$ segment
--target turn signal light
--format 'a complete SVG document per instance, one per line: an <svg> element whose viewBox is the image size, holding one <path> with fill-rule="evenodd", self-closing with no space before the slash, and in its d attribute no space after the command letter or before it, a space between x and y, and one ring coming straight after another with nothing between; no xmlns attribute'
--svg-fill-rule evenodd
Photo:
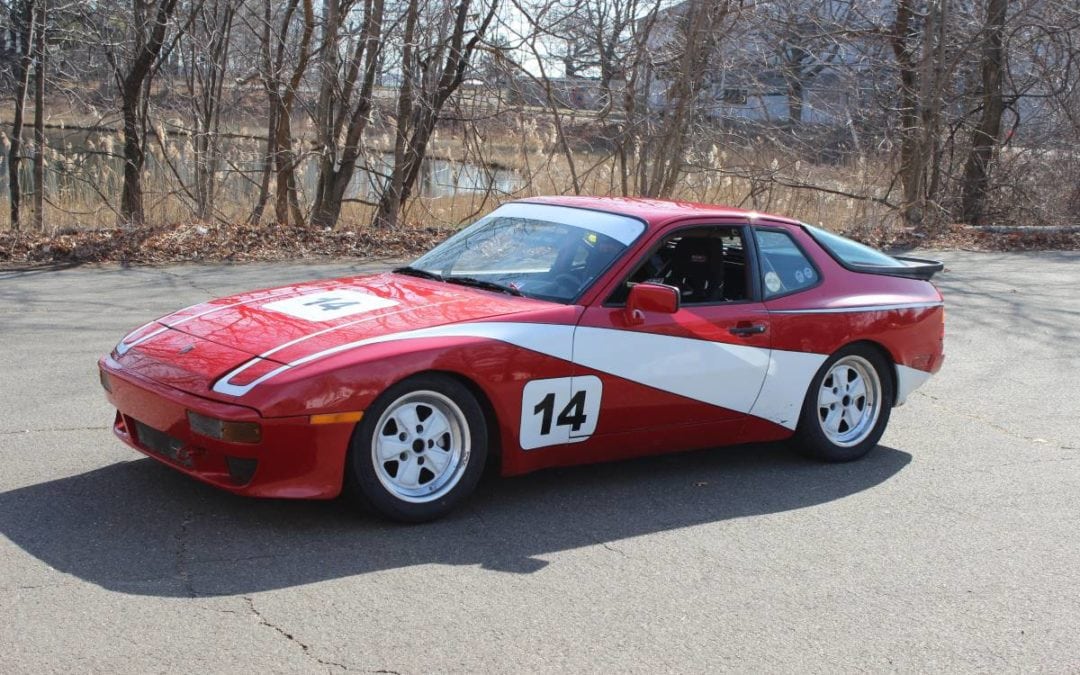
<svg viewBox="0 0 1080 675"><path fill-rule="evenodd" d="M316 425L342 423L355 423L360 421L363 416L363 411L347 412L311 415L309 419L310 423Z"/></svg>
<svg viewBox="0 0 1080 675"><path fill-rule="evenodd" d="M196 413L189 410L187 414L191 431L196 434L223 441L237 443L249 443L253 444L261 442L261 428L259 424L254 422L234 422L221 420Z"/></svg>
<svg viewBox="0 0 1080 675"><path fill-rule="evenodd" d="M110 382L108 373L103 370L99 369L99 374L100 382L102 386L106 392L112 393L111 383Z"/></svg>

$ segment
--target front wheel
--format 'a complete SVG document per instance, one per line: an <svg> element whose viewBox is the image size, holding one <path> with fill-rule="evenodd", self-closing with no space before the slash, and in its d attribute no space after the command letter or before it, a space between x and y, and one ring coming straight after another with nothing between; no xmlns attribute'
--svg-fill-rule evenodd
<svg viewBox="0 0 1080 675"><path fill-rule="evenodd" d="M416 376L390 387L367 411L354 433L349 456L349 477L360 495L378 512L392 519L405 522L425 522L444 516L473 491L481 475L487 456L488 437L483 410L473 394L462 384L446 376L433 374Z"/></svg>
<svg viewBox="0 0 1080 675"><path fill-rule="evenodd" d="M894 392L889 363L875 350L863 345L851 345L836 352L822 366L813 379L807 392L794 440L801 452L817 459L835 462L851 461L862 457L876 445L886 428L894 399Z"/></svg>

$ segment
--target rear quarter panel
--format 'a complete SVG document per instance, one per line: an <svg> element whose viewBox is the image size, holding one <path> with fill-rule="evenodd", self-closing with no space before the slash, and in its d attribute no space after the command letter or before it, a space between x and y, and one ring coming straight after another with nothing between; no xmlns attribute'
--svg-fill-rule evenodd
<svg viewBox="0 0 1080 675"><path fill-rule="evenodd" d="M930 282L912 279L849 271L834 260L801 228L793 226L790 230L821 271L822 282L816 287L765 303L771 318L774 349L831 354L845 345L858 341L869 341L880 345L896 364L928 372L938 372L943 355L944 311L941 294ZM901 305L906 307L861 311L865 306L886 308Z"/></svg>

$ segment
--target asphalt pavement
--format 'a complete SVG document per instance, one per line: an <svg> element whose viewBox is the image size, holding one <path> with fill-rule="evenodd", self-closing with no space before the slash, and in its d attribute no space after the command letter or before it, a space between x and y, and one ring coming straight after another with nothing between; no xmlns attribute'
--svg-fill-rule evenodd
<svg viewBox="0 0 1080 675"><path fill-rule="evenodd" d="M140 268L96 267L0 272L0 672L653 672L1080 671L1080 253L985 254L946 251L947 270L937 278L948 302L945 369L895 412L881 446L856 464L822 465L795 456L779 444L718 449L486 481L467 506L446 520L421 526L395 526L336 502L261 501L234 497L190 480L124 447L109 431L113 413L100 390L94 361L130 329L171 309L241 290L386 267L343 263L211 265Z"/></svg>

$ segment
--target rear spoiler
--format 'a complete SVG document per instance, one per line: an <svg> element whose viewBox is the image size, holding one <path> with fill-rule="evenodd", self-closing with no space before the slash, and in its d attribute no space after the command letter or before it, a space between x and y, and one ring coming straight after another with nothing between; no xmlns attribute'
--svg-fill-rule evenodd
<svg viewBox="0 0 1080 675"><path fill-rule="evenodd" d="M891 256L896 260L902 262L904 266L887 266L850 264L844 265L853 271L867 273L918 279L928 281L937 273L944 269L944 263L932 260L900 256Z"/></svg>

